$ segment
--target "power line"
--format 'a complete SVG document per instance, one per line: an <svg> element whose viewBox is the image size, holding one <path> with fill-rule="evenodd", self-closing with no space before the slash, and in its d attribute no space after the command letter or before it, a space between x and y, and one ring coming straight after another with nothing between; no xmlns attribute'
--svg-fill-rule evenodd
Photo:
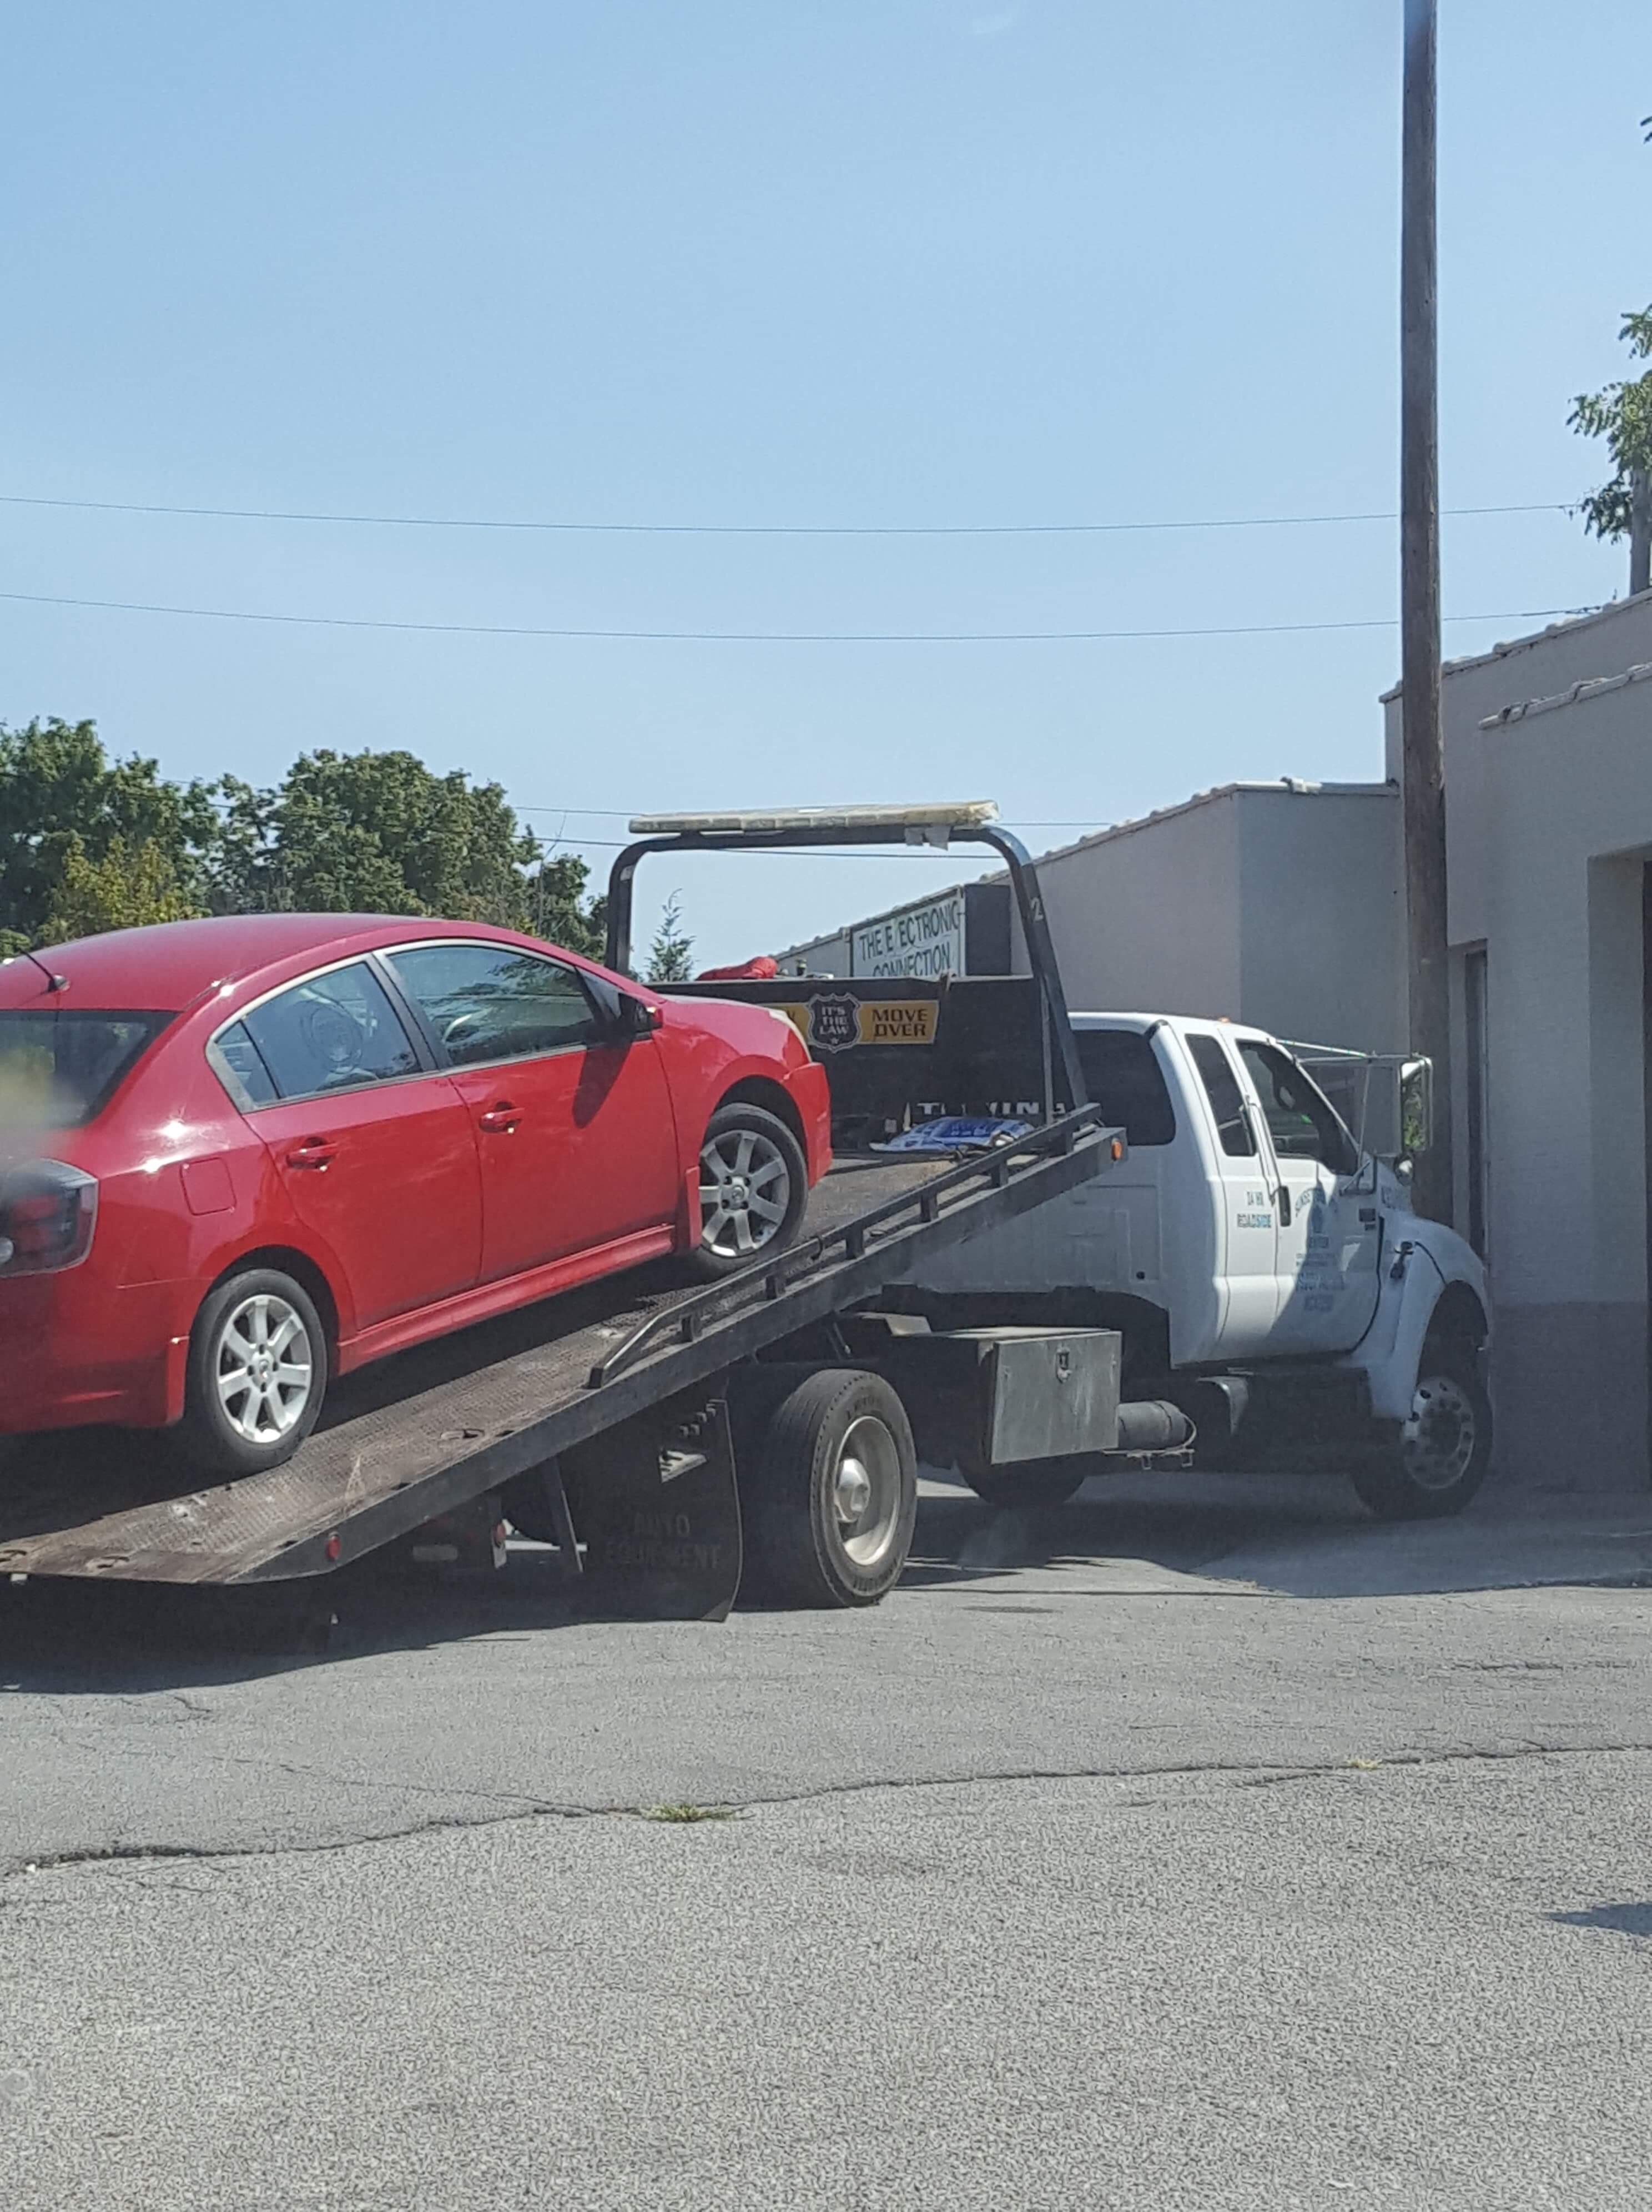
<svg viewBox="0 0 1652 2212"><path fill-rule="evenodd" d="M1394 629L1397 617L1256 624L1029 631L835 632L645 629L429 622L212 608L0 591L0 602L256 623L409 633L591 641L778 644L817 643L1017 643L1174 640ZM1443 619L1455 623L1548 620L1598 611L1591 606L1452 616Z"/></svg>
<svg viewBox="0 0 1652 2212"><path fill-rule="evenodd" d="M1091 522L859 525L674 523L425 515L242 508L0 494L0 504L19 507L203 519L219 519L347 526L576 534L668 536L834 538L917 538L1061 536L1334 526L1398 521L1394 510ZM1570 513L1570 503L1553 501L1455 507L1441 511L1445 516L1463 517Z"/></svg>

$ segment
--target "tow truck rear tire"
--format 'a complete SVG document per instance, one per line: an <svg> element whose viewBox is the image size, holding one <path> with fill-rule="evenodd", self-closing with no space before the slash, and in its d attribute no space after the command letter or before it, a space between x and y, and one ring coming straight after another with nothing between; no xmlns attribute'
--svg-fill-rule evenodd
<svg viewBox="0 0 1652 2212"><path fill-rule="evenodd" d="M1461 1511L1478 1492L1488 1470L1492 1446L1492 1413L1473 1346L1447 1341L1424 1346L1411 1417L1386 1438L1371 1456L1352 1467L1352 1481L1360 1498L1379 1519L1400 1520L1445 1517Z"/></svg>
<svg viewBox="0 0 1652 2212"><path fill-rule="evenodd" d="M1065 1458L1057 1460L1023 1462L992 1467L960 1467L959 1473L976 1495L991 1505L1002 1509L1048 1510L1060 1506L1072 1499L1092 1470L1087 1460Z"/></svg>
<svg viewBox="0 0 1652 2212"><path fill-rule="evenodd" d="M809 1370L779 1399L755 1437L742 1490L746 1522L747 1583L754 1595L812 1609L865 1607L878 1602L901 1578L912 1540L917 1500L917 1457L910 1425L899 1395L888 1382L862 1370L832 1368Z"/></svg>

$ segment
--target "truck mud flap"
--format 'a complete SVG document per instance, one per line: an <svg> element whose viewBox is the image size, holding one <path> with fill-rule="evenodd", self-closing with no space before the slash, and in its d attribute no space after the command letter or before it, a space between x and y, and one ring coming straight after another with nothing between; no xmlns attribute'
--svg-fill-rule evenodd
<svg viewBox="0 0 1652 2212"><path fill-rule="evenodd" d="M616 1617L715 1621L726 1620L738 1591L743 1560L741 1523L727 1405L721 1396L686 1403L681 1399L635 1418L561 1458L560 1473L574 1534L583 1553L577 1597L581 1609Z"/></svg>

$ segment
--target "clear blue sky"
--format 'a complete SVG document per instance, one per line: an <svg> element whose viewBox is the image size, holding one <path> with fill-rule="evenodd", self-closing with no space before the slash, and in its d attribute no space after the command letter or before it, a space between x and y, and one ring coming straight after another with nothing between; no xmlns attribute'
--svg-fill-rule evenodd
<svg viewBox="0 0 1652 2212"><path fill-rule="evenodd" d="M0 491L91 501L616 522L950 525L1232 517L1391 508L1395 491L1399 0L594 0L88 5L17 13L9 27L0 293L6 303ZM1380 775L1379 693L1397 662L1391 632L1065 643L828 644L575 641L283 627L0 602L0 719L94 716L112 748L156 753L168 771L274 779L304 746L399 745L491 777L600 867L635 808L990 795L1037 846L1235 777ZM1397 601L1393 526L1053 537L838 538L551 535L125 515L0 506L0 590L201 607L476 624L745 631L1185 628L1388 617ZM1442 0L1442 488L1448 506L1566 501L1590 485L1598 461L1564 426L1570 396L1621 372L1618 317L1652 299L1651 9L1633 0ZM791 858L676 869L702 957L741 957L957 877L957 861ZM1518 630L1517 611L1588 603L1622 588L1626 560L1558 514L1449 522L1444 589L1455 653Z"/></svg>

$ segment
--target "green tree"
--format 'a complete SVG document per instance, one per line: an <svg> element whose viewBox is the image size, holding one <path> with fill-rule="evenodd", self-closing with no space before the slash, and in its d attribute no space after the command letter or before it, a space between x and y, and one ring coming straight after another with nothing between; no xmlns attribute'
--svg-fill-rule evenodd
<svg viewBox="0 0 1652 2212"><path fill-rule="evenodd" d="M527 918L525 872L537 851L495 782L472 785L463 770L439 777L406 750L345 755L325 749L299 757L263 812L265 842L261 871L273 904L300 910L373 912L440 915L519 925ZM259 811L242 789L230 796L249 820Z"/></svg>
<svg viewBox="0 0 1652 2212"><path fill-rule="evenodd" d="M531 929L580 952L599 952L604 928L602 902L587 898L586 863L570 854L543 859L496 782L473 783L463 771L439 776L408 751L341 753L324 748L300 756L277 787L261 790L236 777L179 785L163 778L153 759L109 760L93 724L51 720L0 732L0 957L46 940L201 911L354 911L480 920Z"/></svg>
<svg viewBox="0 0 1652 2212"><path fill-rule="evenodd" d="M673 892L665 903L649 950L647 979L650 983L665 984L691 981L693 940L681 928L681 892Z"/></svg>
<svg viewBox="0 0 1652 2212"><path fill-rule="evenodd" d="M40 940L53 944L119 929L189 918L201 910L191 905L174 866L157 839L143 839L131 846L119 832L112 836L100 860L89 856L78 833L70 832Z"/></svg>
<svg viewBox="0 0 1652 2212"><path fill-rule="evenodd" d="M155 856L143 865L171 878L188 907L203 903L203 854L217 832L216 812L208 787L197 781L182 787L161 776L157 763L137 756L111 761L91 720L70 724L54 717L14 729L0 726L0 938L14 950L41 941L72 849L90 865L102 863L118 838L131 860L145 845L155 848Z"/></svg>
<svg viewBox="0 0 1652 2212"><path fill-rule="evenodd" d="M281 897L276 858L277 793L258 789L236 776L226 775L214 788L218 814L207 856L208 892L215 913L263 912L290 903Z"/></svg>
<svg viewBox="0 0 1652 2212"><path fill-rule="evenodd" d="M1604 539L1631 541L1631 591L1644 589L1652 579L1652 369L1637 377L1613 382L1594 393L1577 396L1568 419L1570 426L1586 437L1605 439L1614 472L1610 479L1581 503L1586 529ZM1652 361L1652 308L1626 314L1619 335L1636 361Z"/></svg>
<svg viewBox="0 0 1652 2212"><path fill-rule="evenodd" d="M586 861L576 854L545 855L531 879L527 896L531 915L526 925L536 934L556 945L600 959L604 949L606 928L606 897L586 897L589 872Z"/></svg>
<svg viewBox="0 0 1652 2212"><path fill-rule="evenodd" d="M438 776L409 751L341 753L324 748L299 757L278 787L261 790L230 776L217 786L218 816L209 857L211 902L218 911L288 910L381 913L477 920L535 930L580 951L600 949L601 908L586 901L586 866L574 854L540 861L538 843L521 825L497 782L473 783L463 770Z"/></svg>

